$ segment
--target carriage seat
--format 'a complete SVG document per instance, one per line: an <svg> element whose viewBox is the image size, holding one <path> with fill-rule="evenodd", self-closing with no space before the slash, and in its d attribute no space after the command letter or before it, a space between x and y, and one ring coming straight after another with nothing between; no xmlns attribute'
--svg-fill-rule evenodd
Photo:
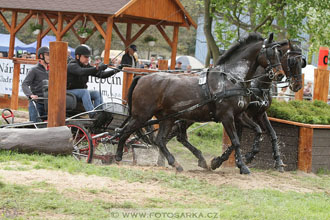
<svg viewBox="0 0 330 220"><path fill-rule="evenodd" d="M78 101L75 95L69 92L66 92L66 111L69 112L76 110L79 105ZM43 94L45 98L49 97L48 96L48 80L43 80L42 85L43 83L42 89L43 87ZM44 99L44 104L46 112L47 112L48 108L48 99L47 99L45 101Z"/></svg>

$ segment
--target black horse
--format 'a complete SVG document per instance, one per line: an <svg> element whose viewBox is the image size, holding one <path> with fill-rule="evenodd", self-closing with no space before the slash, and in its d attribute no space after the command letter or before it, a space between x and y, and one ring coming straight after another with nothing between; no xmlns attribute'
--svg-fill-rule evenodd
<svg viewBox="0 0 330 220"><path fill-rule="evenodd" d="M246 163L250 163L254 157L259 151L259 145L261 133L262 132L260 126L270 134L272 139L273 154L275 161L275 168L282 172L284 165L280 157L279 147L278 147L276 134L269 121L266 112L266 110L270 107L272 99L270 89L271 85L273 81L267 76L263 76L252 81L251 88L253 94L251 97L251 101L248 107L241 117L237 117L236 123L236 127L240 138L241 134L241 130L244 125L252 129L256 132L255 140L253 146L253 150L245 155ZM301 72L301 68L306 65L306 61L302 56L300 48L294 45L289 41L285 41L279 42L279 50L282 54L281 63L291 90L295 92L299 91L302 87ZM194 122L185 120L181 120L176 122L176 123L168 137L167 141L171 140L174 137L194 154L198 160L198 166L207 169L209 168L204 157L203 157L202 152L195 147L188 141L187 130ZM259 66L257 70L257 74L265 74L265 69ZM226 160L229 152L228 150L222 157L222 161ZM220 164L214 164L213 170Z"/></svg>
<svg viewBox="0 0 330 220"><path fill-rule="evenodd" d="M280 153L278 145L278 140L276 134L269 121L267 115L266 111L270 106L272 102L272 98L271 94L270 89L271 82L266 78L261 78L256 80L252 83L251 87L258 88L256 91L257 95L252 96L252 101L242 116L243 123L237 123L237 128L239 132L239 136L241 136L242 125L246 124L245 121L253 120L249 124L253 123L253 126L248 126L256 132L256 134L251 152L249 152L245 155L246 163L250 163L254 159L255 155L259 152L259 146L261 138L262 129L266 131L270 136L273 150L273 157L275 161L275 168L281 172L285 171L283 170L284 165L280 157ZM283 55L281 60L282 66L288 80L290 89L295 92L299 91L302 87L301 69L306 66L306 60L302 56L302 51L298 46L294 45L289 41L279 42L280 46L281 44L280 50L282 51ZM261 68L256 71L263 71Z"/></svg>
<svg viewBox="0 0 330 220"><path fill-rule="evenodd" d="M204 91L199 84L200 77L180 74L156 73L134 79L129 91L130 118L127 124L121 129L120 134L121 135L116 154L116 161L122 160L123 147L126 140L134 131L148 124L147 122L155 115L159 122L159 131L156 138L156 143L168 161L169 165L173 166L179 171L183 170L181 166L167 149L166 142L168 136L175 122L180 119L199 122L212 121L222 122L233 144L236 154L236 164L240 168L240 172L245 174L250 172L242 159L239 148L239 141L235 126L235 117L241 114L247 107L250 101L251 90L249 90L251 79L265 76L263 75L256 75L256 70L259 65L267 69L266 73L269 77L273 78L283 74L276 43L274 43L272 33L266 41L258 34L254 33L233 45L221 58L214 69L209 71L206 84L209 92L206 96Z"/></svg>

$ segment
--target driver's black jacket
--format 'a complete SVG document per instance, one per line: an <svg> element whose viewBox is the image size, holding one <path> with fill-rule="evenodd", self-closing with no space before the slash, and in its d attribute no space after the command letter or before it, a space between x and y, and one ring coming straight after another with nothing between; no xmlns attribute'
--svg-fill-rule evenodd
<svg viewBox="0 0 330 220"><path fill-rule="evenodd" d="M116 73L120 71L118 70L113 70L105 71L101 69L97 70L96 67L94 67L88 64L87 66L83 66L78 60L73 60L68 64L67 69L67 89L83 89L87 88L88 77L90 76L94 76L100 78L105 78L110 77Z"/></svg>

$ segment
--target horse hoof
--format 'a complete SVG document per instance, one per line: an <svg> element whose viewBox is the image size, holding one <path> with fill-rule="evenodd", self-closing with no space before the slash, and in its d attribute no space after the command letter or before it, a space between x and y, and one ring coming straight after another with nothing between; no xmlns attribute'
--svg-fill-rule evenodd
<svg viewBox="0 0 330 220"><path fill-rule="evenodd" d="M211 162L211 169L214 170L221 166L222 163L218 157L216 157L212 159Z"/></svg>
<svg viewBox="0 0 330 220"><path fill-rule="evenodd" d="M116 155L115 158L116 161L118 162L122 160L122 156L120 155Z"/></svg>
<svg viewBox="0 0 330 220"><path fill-rule="evenodd" d="M282 173L284 173L284 167L282 166L280 167L278 167L277 170Z"/></svg>
<svg viewBox="0 0 330 220"><path fill-rule="evenodd" d="M182 172L183 170L182 166L177 162L175 161L173 165L173 167L175 167L177 172Z"/></svg>
<svg viewBox="0 0 330 220"><path fill-rule="evenodd" d="M240 169L240 174L250 174L251 173L248 167L246 166L242 166Z"/></svg>
<svg viewBox="0 0 330 220"><path fill-rule="evenodd" d="M198 166L205 169L209 169L209 168L206 161L204 160L206 159L203 159L198 161Z"/></svg>

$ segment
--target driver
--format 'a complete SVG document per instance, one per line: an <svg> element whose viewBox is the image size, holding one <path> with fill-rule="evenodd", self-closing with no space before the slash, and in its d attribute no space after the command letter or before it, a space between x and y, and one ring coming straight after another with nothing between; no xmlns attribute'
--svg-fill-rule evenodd
<svg viewBox="0 0 330 220"><path fill-rule="evenodd" d="M85 111L92 111L94 108L102 103L102 98L99 92L91 90L87 90L87 84L89 76L95 76L99 78L105 78L110 77L120 71L116 69L114 70L104 71L107 69L107 65L103 64L99 64L99 65L95 67L90 65L89 61L91 54L91 50L89 46L83 44L78 46L75 50L75 59L70 62L67 67L67 91L73 94L78 98L82 100ZM88 116L93 117L93 113L90 113Z"/></svg>
<svg viewBox="0 0 330 220"><path fill-rule="evenodd" d="M43 88L42 80L48 80L49 76L49 47L40 47L37 52L38 60L39 60L38 64L32 67L29 71L27 75L22 84L22 89L24 93L30 100L35 100L29 102L29 120L34 122L38 122L38 112L41 117L47 114L45 111L43 100L36 100L40 97L43 97L43 93L42 86Z"/></svg>

